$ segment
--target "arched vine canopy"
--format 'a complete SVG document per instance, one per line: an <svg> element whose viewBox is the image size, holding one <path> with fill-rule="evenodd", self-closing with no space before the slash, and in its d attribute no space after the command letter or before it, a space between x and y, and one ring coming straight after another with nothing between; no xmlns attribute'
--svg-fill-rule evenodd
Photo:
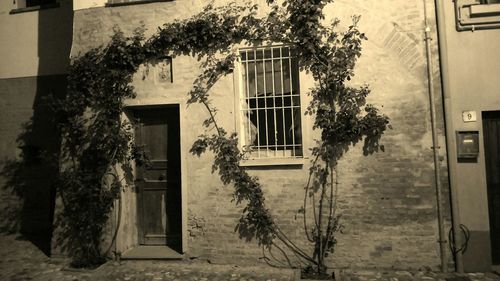
<svg viewBox="0 0 500 281"><path fill-rule="evenodd" d="M91 50L73 60L70 70L67 97L56 104L63 143L61 158L62 167L58 187L64 206L59 218L61 232L60 240L77 264L87 265L102 261L102 234L115 200L125 185L116 172L117 165L127 166L134 159L138 165L147 161L144 151L132 142L131 125L122 120L121 115L124 109L124 101L135 97L132 77L140 65L164 56L195 56L201 61L201 72L189 92L188 104L199 103L204 105L210 116L203 124L209 133L203 135L192 145L191 154L200 155L208 149L214 153L213 171L217 171L223 184L233 184L235 203L246 205L236 228L242 239L254 239L265 247L271 247L277 239L293 250L295 246L277 226L265 204L260 182L239 165L242 156L236 134L228 132L217 124L215 107L210 102L210 89L221 77L230 73L236 60L238 46L277 42L293 45L297 52L301 70L309 72L315 80L315 87L310 90L311 102L306 112L314 117L314 129L321 131L321 138L311 152L315 159L311 166L312 191L323 190L339 159L356 143L364 141L363 152L370 154L384 148L378 143L388 124L388 118L371 105L365 105L365 100L370 91L367 86L356 88L344 84L354 76L353 69L357 59L361 54L361 42L367 38L357 28L358 17L353 17L353 23L344 31L337 31L338 20L325 24L323 8L334 0L284 0L278 4L271 0L267 0L269 14L258 16L258 6L250 4L238 5L234 3L219 7L207 5L202 12L182 21L163 24L151 38L144 38L144 28L138 28L131 37L117 29L108 44ZM318 261L295 248L300 258L318 266ZM318 237L333 235L334 226L329 229Z"/></svg>

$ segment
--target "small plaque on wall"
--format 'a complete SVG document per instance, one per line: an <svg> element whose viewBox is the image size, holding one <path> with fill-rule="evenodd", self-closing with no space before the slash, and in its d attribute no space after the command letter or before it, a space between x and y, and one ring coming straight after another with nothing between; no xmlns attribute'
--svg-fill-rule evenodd
<svg viewBox="0 0 500 281"><path fill-rule="evenodd" d="M172 61L172 57L163 57L158 60L155 66L155 70L156 74L155 77L158 82L163 83L173 83L173 76Z"/></svg>
<svg viewBox="0 0 500 281"><path fill-rule="evenodd" d="M462 117L464 122L476 122L477 120L477 116L476 111L463 111L462 113Z"/></svg>

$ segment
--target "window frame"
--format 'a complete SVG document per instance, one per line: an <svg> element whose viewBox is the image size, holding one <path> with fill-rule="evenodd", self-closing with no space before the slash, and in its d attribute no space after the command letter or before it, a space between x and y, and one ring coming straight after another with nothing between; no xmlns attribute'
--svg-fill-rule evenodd
<svg viewBox="0 0 500 281"><path fill-rule="evenodd" d="M43 10L48 9L59 8L60 6L60 2L59 0L55 0L51 3L40 4L38 5L33 5L27 6L26 2L28 2L25 0L17 0L17 8L13 9L8 13L11 14L17 14L21 13L28 12Z"/></svg>
<svg viewBox="0 0 500 281"><path fill-rule="evenodd" d="M307 145L305 142L305 123L306 119L304 115L305 111L304 104L305 104L301 80L302 82L303 74L297 66L297 74L290 72L290 76L296 76L298 87L297 86L299 104L300 118L300 127L299 127L301 134L300 139L301 151L301 155L279 156L265 156L257 157L249 155L241 161L240 166L267 166L272 165L281 166L298 165L302 166L308 158L306 155ZM246 46L242 46L237 49L237 57L235 65L234 78L234 96L235 128L239 138L239 146L242 150L246 145L244 138L244 128L243 122L247 121L243 118L247 118L241 105L245 98L245 88L243 83L247 83L243 76L243 63L239 52L246 50L252 50L272 48L293 48L293 45L283 44L266 44L264 45L254 46L250 47ZM290 71L292 71L292 66L290 65ZM290 99L294 98L291 94ZM285 108L284 104L281 106Z"/></svg>

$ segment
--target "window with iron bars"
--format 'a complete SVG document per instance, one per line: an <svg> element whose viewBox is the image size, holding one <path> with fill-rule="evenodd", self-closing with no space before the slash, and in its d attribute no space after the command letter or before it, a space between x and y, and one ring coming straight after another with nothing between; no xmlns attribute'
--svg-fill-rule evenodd
<svg viewBox="0 0 500 281"><path fill-rule="evenodd" d="M297 158L303 156L300 95L299 86L299 70L298 63L294 49L288 46L271 46L267 47L239 49L240 85L240 96L239 101L240 117L240 134L243 146L250 148L248 158L252 159L267 158Z"/></svg>

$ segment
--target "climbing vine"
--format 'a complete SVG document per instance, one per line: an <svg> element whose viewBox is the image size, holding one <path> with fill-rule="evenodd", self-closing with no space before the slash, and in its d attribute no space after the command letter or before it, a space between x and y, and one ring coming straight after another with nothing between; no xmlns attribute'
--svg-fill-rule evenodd
<svg viewBox="0 0 500 281"><path fill-rule="evenodd" d="M353 88L345 83L352 78L356 60L361 54L361 42L367 38L357 28L358 17L354 17L352 25L344 32L337 31L338 20L325 26L323 8L333 0L285 0L278 4L268 0L269 12L265 17L258 17L258 5L237 5L233 3L221 7L206 6L202 12L190 18L161 26L156 34L146 39L142 28L137 29L132 36L127 37L117 29L109 44L91 50L74 60L70 70L68 93L65 99L54 104L58 111L58 121L64 138L61 161L63 167L59 180L58 189L65 207L59 217L62 233L60 242L68 251L77 265L85 266L104 260L101 237L114 202L120 195L120 190L130 184L115 169L121 165L124 170L130 170L129 163L133 160L139 165L147 163L147 158L142 148L133 144L131 131L133 126L121 118L125 100L135 98L132 77L140 65L167 55L172 56L187 55L197 57L201 64L202 70L189 93L188 104L201 103L210 115L203 123L207 130L192 146L190 152L198 156L208 150L214 153L213 171L218 173L222 182L234 186L234 202L245 205L236 229L242 239L257 241L271 256L266 256L266 261L284 261L291 266L311 267L320 275L326 275L325 258L333 249L336 242L335 234L342 228L335 210L338 186L337 169L338 160L354 145L364 140L363 150L367 155L384 148L378 143L388 124L388 118L378 113L377 107L365 104L369 87ZM246 152L239 149L237 134L228 132L216 122L217 110L211 102L209 94L212 87L221 77L231 73L238 54L236 46L247 45L252 46L277 42L294 45L301 69L310 72L316 83L310 91L311 101L306 112L314 117L314 129L321 131L321 137L312 151L313 159L302 208L307 239L314 244L313 254L298 247L280 228L265 205L264 195L258 178L250 176L240 163ZM314 214L314 223L308 223L306 211ZM272 250L277 250L283 258L276 258Z"/></svg>

